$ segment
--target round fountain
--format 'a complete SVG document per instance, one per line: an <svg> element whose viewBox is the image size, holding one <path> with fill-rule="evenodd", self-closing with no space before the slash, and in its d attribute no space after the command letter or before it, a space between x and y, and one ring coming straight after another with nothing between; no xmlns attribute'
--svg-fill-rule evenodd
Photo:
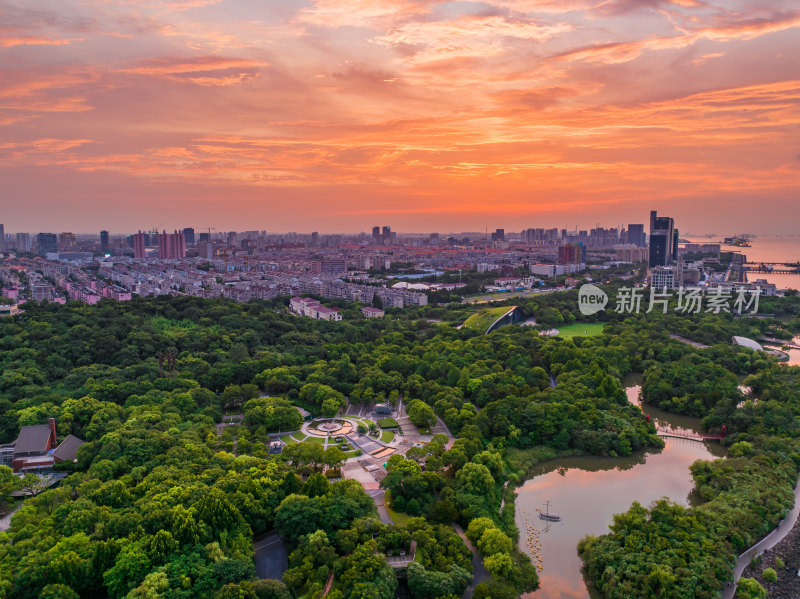
<svg viewBox="0 0 800 599"><path fill-rule="evenodd" d="M330 435L339 432L342 428L342 424L338 422L334 421L328 421L320 424L316 427L318 431Z"/></svg>

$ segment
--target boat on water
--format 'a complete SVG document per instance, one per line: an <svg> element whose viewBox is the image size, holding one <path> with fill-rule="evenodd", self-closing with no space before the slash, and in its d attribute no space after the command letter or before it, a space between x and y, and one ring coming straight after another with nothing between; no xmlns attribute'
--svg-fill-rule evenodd
<svg viewBox="0 0 800 599"><path fill-rule="evenodd" d="M538 517L543 520L557 522L561 520L561 516L557 514L553 513L549 511L549 501L547 501L545 511L543 511L539 508L537 508L538 513Z"/></svg>
<svg viewBox="0 0 800 599"><path fill-rule="evenodd" d="M738 247L751 247L750 241L750 237L747 235L736 235L732 237L726 237L723 244Z"/></svg>

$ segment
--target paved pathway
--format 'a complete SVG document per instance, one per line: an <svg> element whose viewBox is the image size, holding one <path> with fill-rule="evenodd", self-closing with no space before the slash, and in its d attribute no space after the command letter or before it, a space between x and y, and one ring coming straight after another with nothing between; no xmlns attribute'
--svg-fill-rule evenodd
<svg viewBox="0 0 800 599"><path fill-rule="evenodd" d="M490 575L483 565L481 558L476 548L473 546L461 527L457 523L453 523L453 529L457 532L473 555L472 559L473 573L473 582L464 590L463 598L468 599L472 599L473 593L476 585L484 581L489 579Z"/></svg>
<svg viewBox="0 0 800 599"><path fill-rule="evenodd" d="M670 334L669 337L687 344L700 349L706 349L712 346L690 340L678 335L674 334Z"/></svg>
<svg viewBox="0 0 800 599"><path fill-rule="evenodd" d="M255 567L257 577L264 579L275 579L280 580L284 571L288 568L288 551L280 536L276 533L270 533L253 543Z"/></svg>
<svg viewBox="0 0 800 599"><path fill-rule="evenodd" d="M391 518L385 505L385 492L381 490L378 492L371 492L369 493L372 497L378 511L381 522L388 525L395 524Z"/></svg>
<svg viewBox="0 0 800 599"><path fill-rule="evenodd" d="M800 480L799 478L794 491L795 499L794 506L777 528L739 556L733 574L733 584L725 587L721 595L722 599L730 599L734 596L737 582L745 569L755 557L772 548L779 542L792 530L798 519L798 514L800 514Z"/></svg>
<svg viewBox="0 0 800 599"><path fill-rule="evenodd" d="M15 512L19 510L24 503L20 501L12 510L1 518L0 519L0 531L6 531L10 526L10 521Z"/></svg>

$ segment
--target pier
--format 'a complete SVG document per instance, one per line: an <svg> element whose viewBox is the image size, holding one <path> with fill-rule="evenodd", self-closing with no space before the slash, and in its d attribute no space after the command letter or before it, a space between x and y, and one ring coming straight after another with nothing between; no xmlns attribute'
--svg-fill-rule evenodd
<svg viewBox="0 0 800 599"><path fill-rule="evenodd" d="M713 440L718 441L722 439L723 435L719 434L703 433L699 433L695 431L686 429L675 429L664 427L659 427L657 430L657 435L663 437L685 439L702 441Z"/></svg>

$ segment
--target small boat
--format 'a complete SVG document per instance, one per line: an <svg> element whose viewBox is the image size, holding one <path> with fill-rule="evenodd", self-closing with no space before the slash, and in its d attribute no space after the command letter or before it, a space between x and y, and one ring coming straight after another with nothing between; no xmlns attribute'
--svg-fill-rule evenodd
<svg viewBox="0 0 800 599"><path fill-rule="evenodd" d="M557 522L561 520L561 516L557 514L549 512L549 500L546 503L546 508L544 512L541 509L537 508L538 513L539 511L538 517L543 520Z"/></svg>

